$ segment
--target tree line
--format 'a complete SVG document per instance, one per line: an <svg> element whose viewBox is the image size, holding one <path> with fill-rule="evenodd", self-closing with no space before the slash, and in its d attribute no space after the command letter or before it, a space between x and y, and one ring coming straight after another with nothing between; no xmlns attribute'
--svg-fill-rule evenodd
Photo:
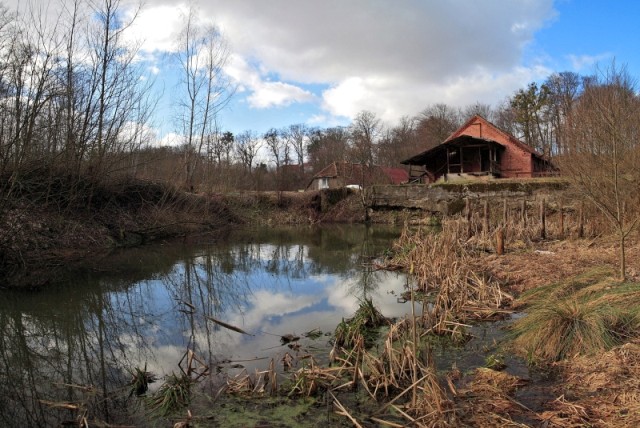
<svg viewBox="0 0 640 428"><path fill-rule="evenodd" d="M462 108L440 103L432 104L413 116L406 116L387 126L371 111L360 111L348 126L320 128L299 124L270 129L262 135L249 129L235 134L225 130L218 116L234 93L234 87L223 72L229 53L224 37L216 27L199 24L192 9L186 12L171 60L179 71L180 81L175 93L172 117L162 119L172 122L182 144L175 147L158 147L153 130L154 111L159 95L152 76L139 59L141 48L123 35L135 23L139 10L125 10L123 0L74 0L64 3L53 20L50 12L31 5L17 13L0 4L0 173L4 195L24 187L32 176L53 178L61 172L79 182L87 176L97 180L107 180L123 176L167 181L193 191L222 191L236 189L271 190L293 190L304 188L312 175L329 164L341 161L400 168L400 161L439 144L474 114L479 114L549 158L561 158L571 152L575 134L573 118L583 110L591 94L604 91L612 84L597 75L582 76L572 72L553 73L542 83L533 82L514 93L497 106L478 103Z"/></svg>

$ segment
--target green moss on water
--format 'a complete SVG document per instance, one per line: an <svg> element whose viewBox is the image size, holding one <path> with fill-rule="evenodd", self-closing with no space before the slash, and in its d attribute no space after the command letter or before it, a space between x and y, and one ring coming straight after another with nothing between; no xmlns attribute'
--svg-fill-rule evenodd
<svg viewBox="0 0 640 428"><path fill-rule="evenodd" d="M222 402L213 404L216 408L209 410L210 416L195 418L193 426L202 427L226 427L230 428L259 427L311 427L344 426L345 420L327 410L326 403L313 397L309 398L294 399L283 397L276 397L254 398L248 400L238 397L225 397Z"/></svg>

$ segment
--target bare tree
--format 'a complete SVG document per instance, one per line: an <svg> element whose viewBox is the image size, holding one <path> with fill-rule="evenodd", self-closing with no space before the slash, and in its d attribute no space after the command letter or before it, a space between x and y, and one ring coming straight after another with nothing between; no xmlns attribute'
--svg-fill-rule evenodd
<svg viewBox="0 0 640 428"><path fill-rule="evenodd" d="M275 165L276 171L277 173L281 167L284 163L284 149L286 142L282 137L280 131L274 128L270 128L263 136L264 142Z"/></svg>
<svg viewBox="0 0 640 428"><path fill-rule="evenodd" d="M423 150L420 139L419 140L416 127L418 119L406 117L402 117L399 124L387 130L381 138L378 144L376 156L380 165L385 166L394 167L398 166L400 162Z"/></svg>
<svg viewBox="0 0 640 428"><path fill-rule="evenodd" d="M235 152L237 157L248 173L251 174L252 170L252 166L255 159L256 158L262 142L257 137L252 131L247 130L237 135L235 141Z"/></svg>
<svg viewBox="0 0 640 428"><path fill-rule="evenodd" d="M598 72L595 78L589 80L571 112L566 125L566 153L561 162L562 171L573 183L580 193L593 202L609 221L615 231L619 241L619 279L624 280L626 272L625 239L638 223L639 211L637 192L640 181L640 104L635 80L631 78L624 67L619 68L613 63L608 69Z"/></svg>
<svg viewBox="0 0 640 428"><path fill-rule="evenodd" d="M185 183L188 189L194 187L194 174L207 136L215 133L217 115L229 100L233 93L233 88L222 70L228 58L228 50L224 39L220 31L214 26L200 26L196 21L195 11L191 8L185 18L184 27L179 39L179 50L177 56L182 72L181 88L185 91L180 95L180 119L181 131L185 141Z"/></svg>
<svg viewBox="0 0 640 428"><path fill-rule="evenodd" d="M479 115L484 118L490 121L493 121L493 110L491 106L487 104L476 102L477 103L465 107L461 114L463 118L469 119L475 115Z"/></svg>
<svg viewBox="0 0 640 428"><path fill-rule="evenodd" d="M312 166L312 170L316 172L334 162L341 162L346 160L347 156L349 141L349 134L348 130L342 127L336 127L324 129L314 129L309 132L309 144L307 149L308 153L309 162Z"/></svg>
<svg viewBox="0 0 640 428"><path fill-rule="evenodd" d="M561 154L564 150L563 128L578 97L582 88L582 79L577 73L569 72L562 72L553 74L546 79L545 84L549 91L550 120L551 120L554 133L553 139L554 141L552 154Z"/></svg>
<svg viewBox="0 0 640 428"><path fill-rule="evenodd" d="M124 150L130 144L131 138L135 140L138 136L132 136L130 124L138 115L137 110L146 91L141 85L141 69L135 60L138 50L137 46L125 45L123 34L134 22L139 12L139 8L132 13L128 21L122 21L124 3L120 0L96 0L89 3L93 19L93 25L88 36L90 50L91 76L89 81L88 116L95 121L95 131L91 148L92 168L94 174L102 176L109 172L105 163L107 154Z"/></svg>
<svg viewBox="0 0 640 428"><path fill-rule="evenodd" d="M455 109L445 104L436 104L427 108L421 112L417 119L416 130L419 138L422 143L422 150L428 149L441 143L454 131L459 127L461 121L459 112Z"/></svg>
<svg viewBox="0 0 640 428"><path fill-rule="evenodd" d="M372 112L368 111L362 111L355 116L350 128L352 156L353 160L363 165L370 166L374 165L375 159L376 146L382 130L380 119Z"/></svg>
<svg viewBox="0 0 640 428"><path fill-rule="evenodd" d="M283 134L289 145L293 150L296 156L296 161L300 168L301 172L304 172L304 162L308 141L308 134L309 130L305 124L293 124L284 130Z"/></svg>

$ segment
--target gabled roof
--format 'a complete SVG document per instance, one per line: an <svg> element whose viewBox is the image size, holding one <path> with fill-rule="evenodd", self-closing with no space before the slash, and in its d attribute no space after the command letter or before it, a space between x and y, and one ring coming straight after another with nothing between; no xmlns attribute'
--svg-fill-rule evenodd
<svg viewBox="0 0 640 428"><path fill-rule="evenodd" d="M479 115L474 115L466 122L449 136L444 142L434 147L405 160L401 161L401 164L412 165L416 165L422 163L424 159L431 156L435 153L448 147L474 143L475 142L483 142L504 149L504 145L496 141L480 137L471 136L465 133L469 127L473 126L478 122L483 126L489 127L504 137L509 143L534 156L543 160L547 161L545 157L537 152L531 147L523 143L509 133L504 131L485 119Z"/></svg>
<svg viewBox="0 0 640 428"><path fill-rule="evenodd" d="M461 135L464 135L464 131L469 127L474 124L474 122L478 121L498 132L513 144L524 151L532 154L543 159L545 157L528 145L523 143L511 134L501 129L481 116L477 114L473 116L459 128L450 135L444 142L445 143Z"/></svg>
<svg viewBox="0 0 640 428"><path fill-rule="evenodd" d="M341 177L345 179L350 179L357 180L352 184L358 184L364 175L366 181L370 182L379 177L383 177L392 184L399 184L408 181L409 177L407 172L403 169L382 167L375 165L368 167L359 164L348 162L334 162L324 168L314 175L312 179L323 178L334 178Z"/></svg>
<svg viewBox="0 0 640 428"><path fill-rule="evenodd" d="M388 176L393 184L400 184L405 183L409 180L409 176L406 170L399 168L393 168L381 167L382 171Z"/></svg>

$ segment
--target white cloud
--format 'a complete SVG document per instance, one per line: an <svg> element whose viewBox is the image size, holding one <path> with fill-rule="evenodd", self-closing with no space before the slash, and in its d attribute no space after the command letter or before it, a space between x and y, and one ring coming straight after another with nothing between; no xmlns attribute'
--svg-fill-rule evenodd
<svg viewBox="0 0 640 428"><path fill-rule="evenodd" d="M239 85L241 92L251 91L251 94L246 98L250 106L256 108L265 108L286 106L298 102L311 102L314 98L312 93L289 83L269 81L264 79L260 71L253 67L242 57L236 54L231 56L228 64L225 68L225 72Z"/></svg>
<svg viewBox="0 0 640 428"><path fill-rule="evenodd" d="M156 52L161 53L175 52L177 48L176 40L185 17L187 13L187 6L182 3L171 5L162 5L146 6L141 9L130 28L127 29L126 35L129 41L140 42L143 51L150 53ZM133 13L137 10L133 7L127 7L126 19L131 20L133 17Z"/></svg>
<svg viewBox="0 0 640 428"><path fill-rule="evenodd" d="M283 0L230 2L215 0L201 5L203 13L210 13L223 30L236 54L255 62L254 72L261 76L267 75L261 68L280 78L282 82L255 81L255 76L244 75L237 80L253 91L248 100L252 106L263 108L312 100L311 95L303 85L312 83L327 86L320 101L327 115L352 117L363 109L372 110L388 121L416 113L431 103L444 102L460 106L470 102L491 102L510 93L528 82L527 78L538 75L536 68L524 73L520 65L523 50L532 39L535 32L554 16L552 0L516 2L490 1L471 3L465 0L442 2L425 2L421 0L407 0L399 4L393 2L365 0L290 3Z"/></svg>
<svg viewBox="0 0 640 428"><path fill-rule="evenodd" d="M607 53L594 56L588 55L569 55L569 59L571 63L574 70L578 72L583 71L586 69L593 68L597 64L602 61L611 59L614 55Z"/></svg>
<svg viewBox="0 0 640 428"><path fill-rule="evenodd" d="M178 146L184 143L184 137L176 133L171 132L166 134L158 141L158 145L161 146Z"/></svg>
<svg viewBox="0 0 640 428"><path fill-rule="evenodd" d="M323 111L316 112L327 117L352 117L364 108L375 112L386 121L393 121L404 115L413 115L430 104L442 102L455 106L463 106L474 102L495 103L540 76L544 69L534 66L523 68L522 61L525 49L532 42L536 32L557 17L551 0L528 0L522 1L484 0L477 2L462 0L439 1L405 0L399 3L385 0L326 0L322 2L292 2L285 0L246 0L233 2L225 0L196 0L193 5L201 20L219 25L227 39L233 55L225 70L238 85L237 95L251 107L261 109L290 106L296 103L316 103ZM154 0L153 4L146 5L128 32L131 40L143 41L143 55L157 67L152 72L165 74L160 64L164 54L174 52L176 38L188 7L186 2L177 3L167 0ZM602 57L574 56L574 69L580 70Z"/></svg>
<svg viewBox="0 0 640 428"><path fill-rule="evenodd" d="M252 95L248 97L250 105L257 108L265 108L290 105L295 102L305 102L313 100L313 94L298 87L293 85L281 82L261 82L259 86L254 87L254 91Z"/></svg>

